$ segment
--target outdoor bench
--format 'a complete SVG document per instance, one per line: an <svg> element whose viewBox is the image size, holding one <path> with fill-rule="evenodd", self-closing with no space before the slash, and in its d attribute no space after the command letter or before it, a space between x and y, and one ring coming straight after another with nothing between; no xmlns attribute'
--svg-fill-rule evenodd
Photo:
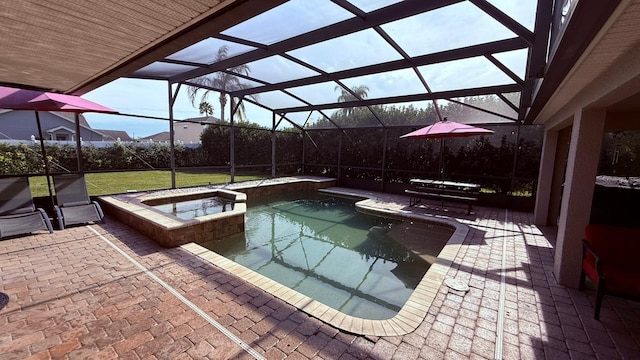
<svg viewBox="0 0 640 360"><path fill-rule="evenodd" d="M583 241L582 272L580 280L580 289L584 288L586 275L597 285L594 318L598 319L604 294L636 300L640 300L640 262L638 258L640 251L640 227L626 227L590 224L586 228L586 237Z"/></svg>
<svg viewBox="0 0 640 360"><path fill-rule="evenodd" d="M455 190L439 188L424 188L422 189L406 189L405 192L409 197L409 206L414 206L420 203L421 199L435 199L443 201L461 202L467 204L467 213L470 214L472 210L472 204L478 200L478 192L459 190Z"/></svg>

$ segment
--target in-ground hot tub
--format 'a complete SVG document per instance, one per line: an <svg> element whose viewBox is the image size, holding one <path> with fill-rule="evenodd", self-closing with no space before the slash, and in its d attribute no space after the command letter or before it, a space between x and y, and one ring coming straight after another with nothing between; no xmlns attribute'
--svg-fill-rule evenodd
<svg viewBox="0 0 640 360"><path fill-rule="evenodd" d="M234 210L235 205L235 201L222 196L214 196L212 197L198 198L190 200L186 200L180 197L176 199L166 198L155 200L146 201L145 204L152 206L153 208L185 220L192 219Z"/></svg>
<svg viewBox="0 0 640 360"><path fill-rule="evenodd" d="M164 247L173 247L192 242L200 243L243 232L244 228L244 217L246 210L246 194L226 189L208 189L191 191L164 191L101 197L100 201L105 211L114 216L119 220L153 239Z"/></svg>

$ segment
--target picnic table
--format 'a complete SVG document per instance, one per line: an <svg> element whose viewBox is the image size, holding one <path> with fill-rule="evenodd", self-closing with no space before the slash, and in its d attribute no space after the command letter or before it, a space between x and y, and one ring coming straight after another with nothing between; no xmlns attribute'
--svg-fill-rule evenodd
<svg viewBox="0 0 640 360"><path fill-rule="evenodd" d="M440 200L443 205L444 201L461 202L467 204L467 213L470 214L472 210L472 204L478 200L478 195L481 188L479 184L460 182L442 180L424 179L410 179L410 183L413 187L404 191L409 195L409 205L414 206L421 202L422 199L428 198Z"/></svg>

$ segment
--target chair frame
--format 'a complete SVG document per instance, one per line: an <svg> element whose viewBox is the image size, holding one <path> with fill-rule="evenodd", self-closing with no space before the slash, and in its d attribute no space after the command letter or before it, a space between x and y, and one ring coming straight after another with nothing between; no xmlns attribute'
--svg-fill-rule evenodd
<svg viewBox="0 0 640 360"><path fill-rule="evenodd" d="M37 230L48 230L50 234L54 232L49 217L44 209L35 207L31 193L29 180L29 176L17 176L0 178L0 191L2 194L0 197L0 238L30 233ZM23 220L24 226L15 226ZM16 196L21 198L16 200Z"/></svg>
<svg viewBox="0 0 640 360"><path fill-rule="evenodd" d="M98 202L90 199L86 185L86 181L83 174L62 174L53 176L57 203L54 207L59 229L63 229L70 225L83 224L90 222L104 222L104 214ZM76 218L74 214L78 212L91 215L87 217Z"/></svg>

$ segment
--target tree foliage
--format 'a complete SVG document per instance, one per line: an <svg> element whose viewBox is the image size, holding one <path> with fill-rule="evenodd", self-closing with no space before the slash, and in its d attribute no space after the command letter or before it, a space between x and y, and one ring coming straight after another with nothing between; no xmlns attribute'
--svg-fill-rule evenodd
<svg viewBox="0 0 640 360"><path fill-rule="evenodd" d="M275 132L277 174L303 174L347 177L381 182L384 168L384 181L391 183L406 183L412 177L439 178L438 163L442 162L445 179L479 183L500 193L513 192L512 186L516 184L529 190L535 189L542 144L542 128L537 126L497 125L480 125L495 131L491 136L444 139L442 153L440 140L401 139L400 136L439 120L432 104L421 108L410 106L373 106L369 108L353 108L351 112L335 111L330 118L319 118L314 123L314 128L303 131ZM140 145L133 143L115 143L111 148L82 147L84 171L104 171L146 169L165 169L170 167L170 147L165 144ZM206 127L201 136L201 148L192 148L176 145L176 166L183 167L231 166L231 127L229 121L220 121ZM271 171L273 131L254 123L246 122L234 127L233 146L235 163L238 168L245 166ZM637 133L621 134L612 133L607 135L603 157L610 160L614 153L618 154L614 170L618 174L638 174L638 161L640 137ZM39 147L26 145L14 146L0 144L0 171L4 174L41 174L43 170ZM48 146L47 153L53 172L76 171L77 157L73 146ZM450 102L440 107L442 113L454 118L468 114L461 104ZM476 99L477 103L494 100Z"/></svg>
<svg viewBox="0 0 640 360"><path fill-rule="evenodd" d="M200 111L202 114L202 103L208 103L208 97L211 92L218 92L218 98L220 105L220 119L225 121L225 108L228 101L227 94L231 92L241 90L250 86L242 81L240 77L232 73L248 76L251 71L249 65L243 64L229 69L229 71L219 71L212 74L204 75L193 79L192 82L201 86L188 86L188 95L194 107L198 98L200 99ZM224 61L228 56L229 46L223 45L218 49L214 58L213 63ZM244 121L244 113L245 111L244 104L241 102L236 113L240 121ZM250 95L252 99L257 101L257 95ZM234 99L230 97L232 109L234 106ZM208 109L213 113L213 108Z"/></svg>
<svg viewBox="0 0 640 360"><path fill-rule="evenodd" d="M603 148L600 159L600 173L604 175L630 177L636 177L640 176L640 131L618 131L616 132L609 132L605 134L603 141Z"/></svg>
<svg viewBox="0 0 640 360"><path fill-rule="evenodd" d="M84 171L110 171L148 169L163 169L170 168L170 147L165 144L140 145L135 143L125 144L114 142L113 146L101 148L86 145L82 149L82 165ZM39 145L11 145L0 143L0 174L7 175L30 174L43 174L45 169ZM47 145L45 147L51 173L61 173L77 171L78 165L77 155L75 146L65 145ZM206 159L201 148L189 148L182 145L175 145L176 165L180 167L206 166Z"/></svg>
<svg viewBox="0 0 640 360"><path fill-rule="evenodd" d="M214 112L213 106L208 102L204 101L201 101L199 105L199 113L208 117L212 116Z"/></svg>
<svg viewBox="0 0 640 360"><path fill-rule="evenodd" d="M243 127L234 127L234 153L236 165L271 165L272 134L271 129L252 123L243 123ZM206 127L201 136L202 146L208 165L230 165L230 145L231 127L228 122L221 121ZM279 163L301 162L301 132L288 133L276 132L277 159Z"/></svg>
<svg viewBox="0 0 640 360"><path fill-rule="evenodd" d="M381 171L373 171L367 168L383 168L388 169L385 181L405 183L412 177L439 178L439 165L441 160L445 178L460 181L473 181L501 193L511 192L513 183L523 183L531 190L537 177L542 140L541 127L512 125L508 124L485 126L496 132L491 136L449 139L442 140L443 152L440 151L441 141L437 139L428 140L400 139L401 135L440 120L432 103L422 108L411 106L373 106L369 108L356 107L351 112L335 111L330 118L317 118L312 127L318 130L308 132L313 140L313 146L305 144L305 163L312 163L337 165L339 158L343 176L380 181ZM454 119L468 118L479 111L455 102L438 103L440 113ZM464 100L468 105L498 109L496 97L478 97ZM383 125L387 127L385 150L385 132ZM313 148L322 149L316 152ZM336 148L342 149L339 154Z"/></svg>
<svg viewBox="0 0 640 360"><path fill-rule="evenodd" d="M26 173L30 173L39 174L44 172L44 162L43 162L39 147L29 146L22 144L16 146L0 143L0 170L2 174L7 174L14 175Z"/></svg>

